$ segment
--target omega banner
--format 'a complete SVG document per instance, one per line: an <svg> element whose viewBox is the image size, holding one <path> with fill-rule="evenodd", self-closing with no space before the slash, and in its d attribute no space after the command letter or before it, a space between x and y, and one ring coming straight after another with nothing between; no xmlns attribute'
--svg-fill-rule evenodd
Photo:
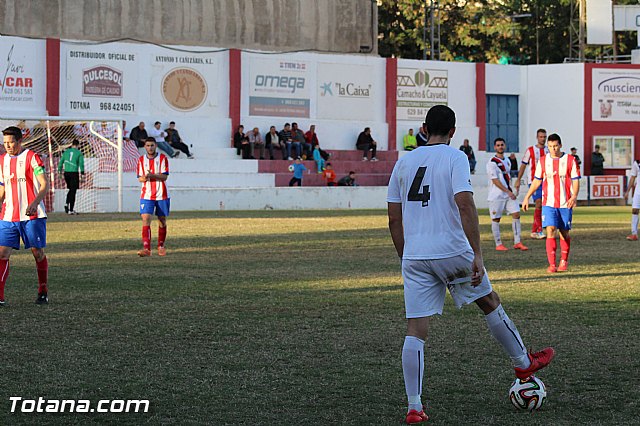
<svg viewBox="0 0 640 426"><path fill-rule="evenodd" d="M384 102L384 99L376 99L379 94L374 85L374 75L371 71L372 66L328 63L319 63L317 73L317 84L318 88L317 99L317 118L322 119L349 120L371 120L376 116L374 107L377 100ZM383 89L379 92L384 93Z"/></svg>
<svg viewBox="0 0 640 426"><path fill-rule="evenodd" d="M152 95L151 104L153 113L162 114L174 114L178 112L202 115L215 115L211 107L217 105L216 90L220 61L215 57L216 53L208 53L204 54L176 52L162 50L151 55L152 75Z"/></svg>
<svg viewBox="0 0 640 426"><path fill-rule="evenodd" d="M46 66L45 59L46 55L45 40L31 40L13 37L3 37L0 40L0 115L7 116L18 115L18 111L23 112L27 111L36 114L45 114L46 102L45 94L46 86Z"/></svg>
<svg viewBox="0 0 640 426"><path fill-rule="evenodd" d="M249 64L249 116L301 117L306 118L310 117L310 89L311 64L307 61L292 59L264 59L252 57Z"/></svg>
<svg viewBox="0 0 640 426"><path fill-rule="evenodd" d="M614 69L600 68L592 68L592 121L640 121L640 70L619 68Z"/></svg>
<svg viewBox="0 0 640 426"><path fill-rule="evenodd" d="M71 115L77 115L81 114L106 116L113 115L117 116L139 114L140 87L143 82L138 80L139 72L138 53L130 49L126 50L127 44L91 46L80 46L72 44L63 43L61 55L61 60L66 62L66 89L61 110Z"/></svg>
<svg viewBox="0 0 640 426"><path fill-rule="evenodd" d="M416 68L398 68L397 75L397 119L409 121L424 121L426 114L431 107L438 104L448 105L448 70L439 70Z"/></svg>

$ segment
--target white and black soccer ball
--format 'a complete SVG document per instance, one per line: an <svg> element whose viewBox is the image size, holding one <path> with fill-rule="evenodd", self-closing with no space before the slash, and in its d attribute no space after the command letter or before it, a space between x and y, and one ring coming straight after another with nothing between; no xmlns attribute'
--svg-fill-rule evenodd
<svg viewBox="0 0 640 426"><path fill-rule="evenodd" d="M538 377L532 376L523 380L516 378L509 391L509 399L516 408L523 410L534 411L540 409L546 400L547 394L544 383Z"/></svg>
<svg viewBox="0 0 640 426"><path fill-rule="evenodd" d="M294 166L292 163L290 166L289 164L288 170L291 172L295 171L294 170Z"/></svg>

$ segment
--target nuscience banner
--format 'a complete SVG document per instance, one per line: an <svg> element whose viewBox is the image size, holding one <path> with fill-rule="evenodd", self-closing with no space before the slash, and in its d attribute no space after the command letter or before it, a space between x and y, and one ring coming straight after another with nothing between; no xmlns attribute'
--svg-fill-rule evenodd
<svg viewBox="0 0 640 426"><path fill-rule="evenodd" d="M592 68L592 121L640 121L640 70L618 68L614 69L600 68Z"/></svg>
<svg viewBox="0 0 640 426"><path fill-rule="evenodd" d="M61 61L66 61L66 91L63 92L66 97L61 104L61 112L65 112L70 115L117 116L139 114L140 89L143 82L139 81L139 54L132 48L126 48L129 44L120 44L88 46L83 46L67 43L63 43L61 50ZM148 82L144 87L148 92Z"/></svg>
<svg viewBox="0 0 640 426"><path fill-rule="evenodd" d="M398 68L397 79L397 120L416 121L422 122L428 110L433 106L439 104L448 105L448 70L439 70L415 68Z"/></svg>
<svg viewBox="0 0 640 426"><path fill-rule="evenodd" d="M371 120L375 115L375 101L384 102L384 98L377 99L380 95L384 96L384 88L378 88L374 86L374 73L370 72L372 66L328 63L319 63L317 77L318 92L317 97L317 118L322 119L349 120Z"/></svg>
<svg viewBox="0 0 640 426"><path fill-rule="evenodd" d="M2 36L0 40L0 108L3 116L19 115L28 112L34 115L45 115L46 101L45 95L46 85L45 40L31 40L20 38Z"/></svg>

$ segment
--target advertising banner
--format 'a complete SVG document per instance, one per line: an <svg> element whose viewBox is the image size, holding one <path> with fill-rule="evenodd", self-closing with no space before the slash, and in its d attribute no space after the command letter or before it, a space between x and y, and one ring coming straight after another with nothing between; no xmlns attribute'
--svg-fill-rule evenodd
<svg viewBox="0 0 640 426"><path fill-rule="evenodd" d="M433 106L439 104L448 105L448 70L442 70L425 69L413 68L398 68L397 73L397 120L419 121L423 121L428 110Z"/></svg>
<svg viewBox="0 0 640 426"><path fill-rule="evenodd" d="M249 115L256 116L301 117L306 118L310 117L310 88L311 64L306 61L297 60L271 59L251 58L249 65Z"/></svg>
<svg viewBox="0 0 640 426"><path fill-rule="evenodd" d="M14 115L18 112L32 112L36 114L43 114L46 109L46 45L44 40L32 40L2 36L0 40L0 111L2 115Z"/></svg>
<svg viewBox="0 0 640 426"><path fill-rule="evenodd" d="M624 193L623 188L623 182L624 176L590 176L590 199L607 199L622 198Z"/></svg>
<svg viewBox="0 0 640 426"><path fill-rule="evenodd" d="M374 77L370 66L328 63L318 63L318 72L317 117L321 119L352 120L371 120L375 115L375 101L384 102L384 88L374 88Z"/></svg>
<svg viewBox="0 0 640 426"><path fill-rule="evenodd" d="M640 70L632 69L618 69L592 68L592 121L640 121Z"/></svg>
<svg viewBox="0 0 640 426"><path fill-rule="evenodd" d="M151 61L152 71L151 100L152 112L159 114L171 114L177 112L190 113L200 115L208 115L213 113L210 107L217 105L217 92L220 61L214 52L208 54L171 52L164 50L162 52L151 54Z"/></svg>
<svg viewBox="0 0 640 426"><path fill-rule="evenodd" d="M66 93L63 94L62 110L75 115L98 115L102 116L135 114L139 112L140 89L148 86L142 86L139 80L139 72L138 53L134 50L136 45L120 44L93 46L81 46L63 43L61 51L61 61L66 61Z"/></svg>

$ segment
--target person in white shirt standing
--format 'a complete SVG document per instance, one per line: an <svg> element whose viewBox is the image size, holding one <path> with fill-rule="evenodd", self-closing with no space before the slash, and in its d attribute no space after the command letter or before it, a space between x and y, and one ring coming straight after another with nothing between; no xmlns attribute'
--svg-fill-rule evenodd
<svg viewBox="0 0 640 426"><path fill-rule="evenodd" d="M463 152L449 146L455 131L455 114L448 106L438 105L431 108L426 116L425 128L428 135L428 143L404 155L395 165L390 180L387 199L390 232L397 254L401 258L407 326L407 331L402 352L402 363L408 406L405 422L409 424L425 422L429 419L424 411L421 398L424 369L424 347L430 316L442 313L447 288L457 307L475 302L484 313L490 332L509 355L513 363L516 377L526 379L550 363L556 352L551 347L536 353L529 354L515 326L502 307L498 294L494 292L485 270L480 245L479 223L470 182L470 171L467 157Z"/></svg>
<svg viewBox="0 0 640 426"><path fill-rule="evenodd" d="M502 138L496 138L494 144L495 156L488 161L486 167L487 174L489 177L489 189L488 193L489 211L492 222L492 229L497 251L507 251L508 249L502 242L500 232L500 222L502 215L505 211L512 216L512 224L514 243L513 248L525 251L529 249L521 243L521 233L520 208L515 195L512 190L510 184L510 172L511 164L509 159L504 157L504 152L506 148L506 141Z"/></svg>

